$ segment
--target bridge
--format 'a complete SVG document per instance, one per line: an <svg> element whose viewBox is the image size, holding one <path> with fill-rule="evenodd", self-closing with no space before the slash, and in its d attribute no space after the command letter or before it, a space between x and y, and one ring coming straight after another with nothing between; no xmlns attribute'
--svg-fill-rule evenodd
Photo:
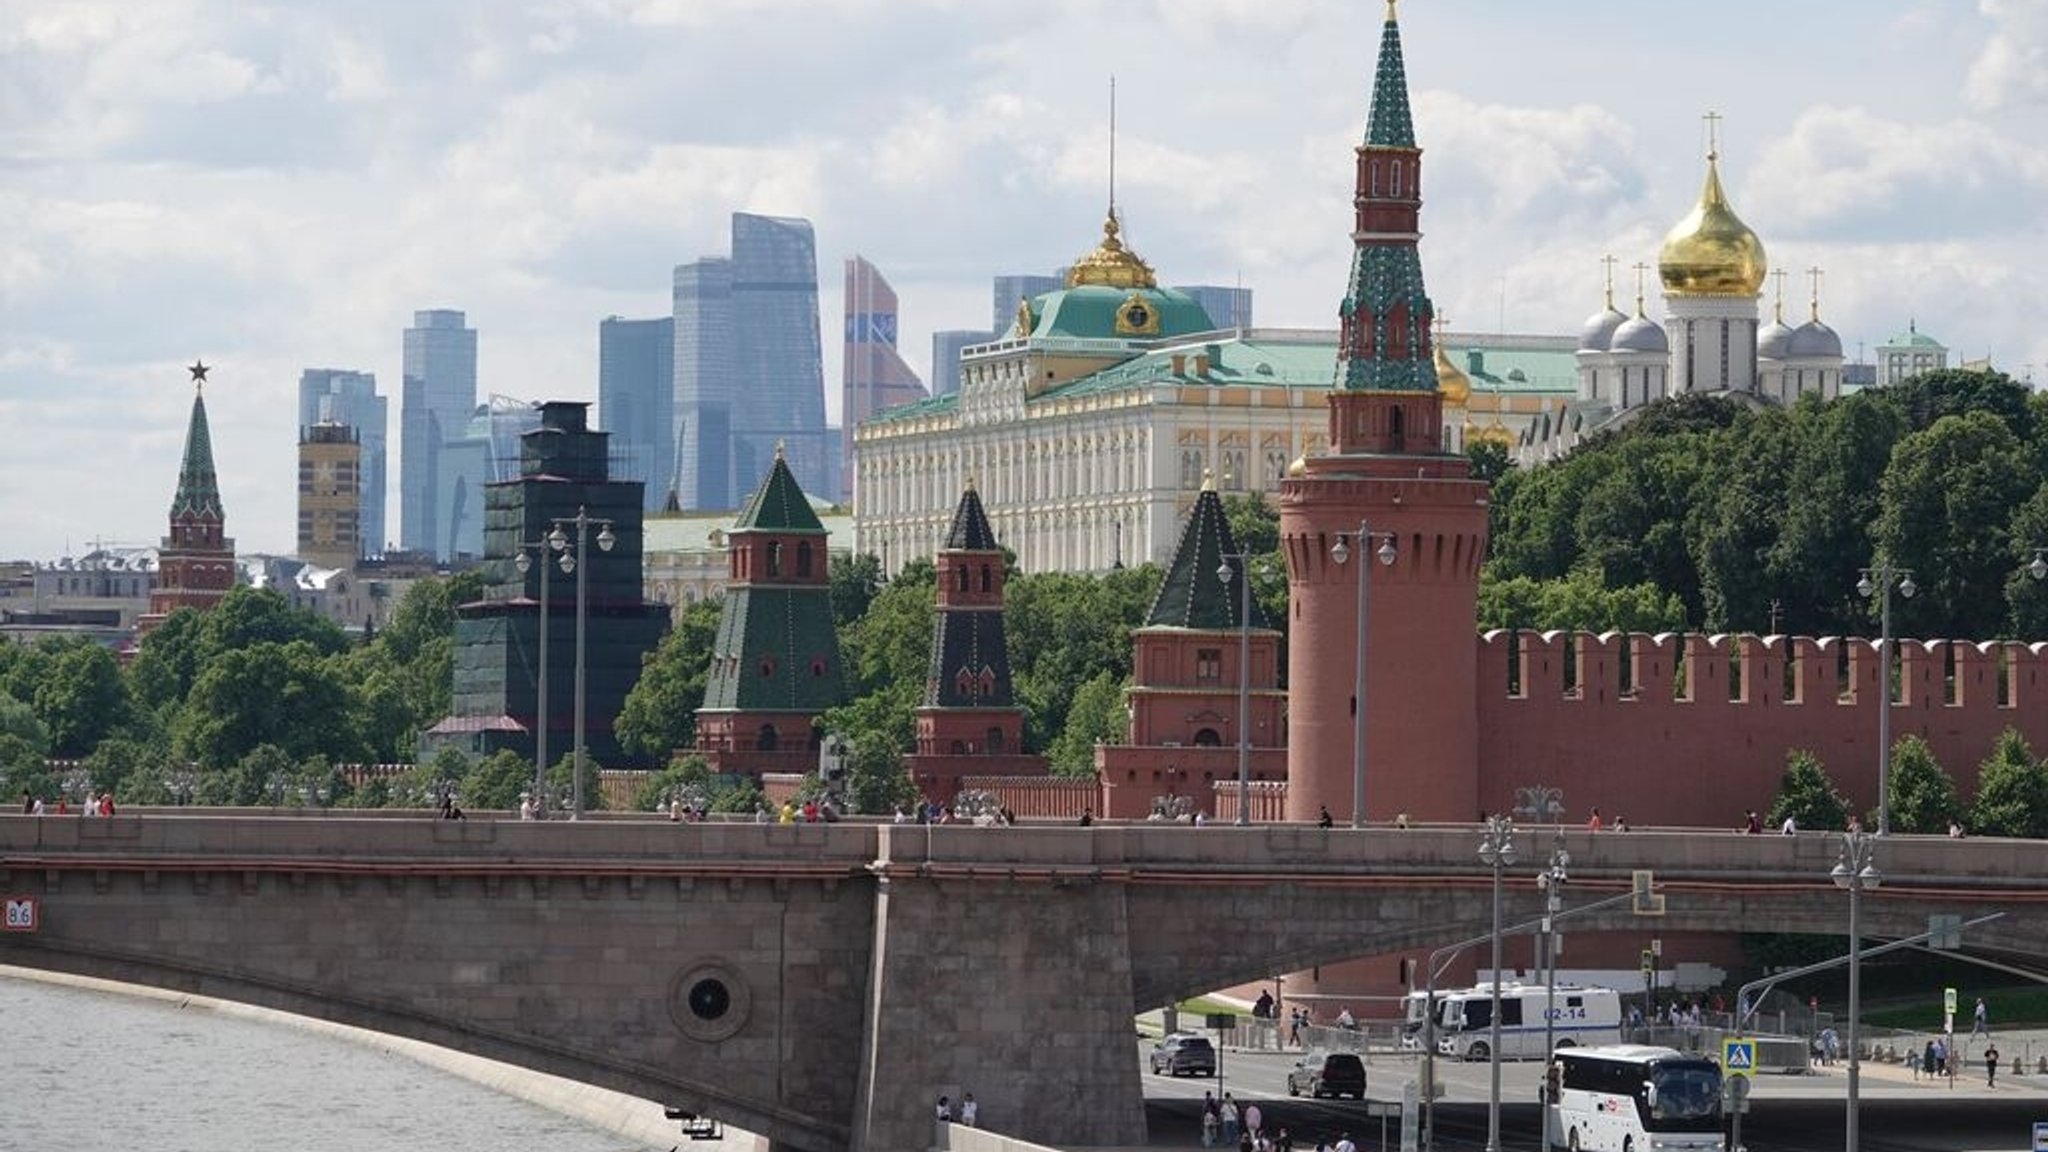
<svg viewBox="0 0 2048 1152"><path fill-rule="evenodd" d="M0 816L0 894L37 901L37 930L0 933L0 961L242 1001L409 1037L682 1106L766 1135L778 1150L883 1152L925 1147L935 1097L974 1091L993 1127L1047 1144L1142 1144L1146 1135L1131 1017L1182 996L1339 960L1432 946L1487 930L1490 881L1470 827L1346 830L1308 827L783 825L159 815L106 818ZM1575 904L1627 888L1634 869L1656 870L1668 930L1845 932L1848 902L1827 879L1837 845L1827 835L1743 836L1707 831L1568 832ZM1970 935L1972 949L2039 958L2048 948L2048 842L1892 837L1879 850L1885 883L1862 901L1867 934L1893 938L1925 930L1930 913L2008 912ZM1532 863L1506 876L1509 918L1541 914ZM1580 920L1580 931L1640 927L1625 907ZM1535 861L1551 843L1550 829L1523 833L1523 859Z"/></svg>

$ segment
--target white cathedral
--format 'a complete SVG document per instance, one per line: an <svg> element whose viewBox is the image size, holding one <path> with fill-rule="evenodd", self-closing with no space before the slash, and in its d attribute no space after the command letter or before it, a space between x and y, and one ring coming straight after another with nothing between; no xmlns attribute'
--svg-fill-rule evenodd
<svg viewBox="0 0 2048 1152"><path fill-rule="evenodd" d="M1644 264L1638 264L1634 315L1614 307L1611 257L1608 266L1605 307L1583 325L1576 350L1578 396L1531 422L1520 434L1514 455L1525 465L1562 456L1593 431L1625 422L1648 403L1686 393L1725 395L1751 403L1789 404L1808 392L1832 399L1842 392L1844 358L1841 337L1819 318L1819 269L1811 269L1813 288L1808 320L1795 328L1783 321L1782 271L1773 319L1759 323L1759 291L1768 272L1764 244L1731 208L1719 179L1716 151L1708 151L1705 182L1697 205L1667 233L1657 262L1665 313L1661 324L1644 313Z"/></svg>

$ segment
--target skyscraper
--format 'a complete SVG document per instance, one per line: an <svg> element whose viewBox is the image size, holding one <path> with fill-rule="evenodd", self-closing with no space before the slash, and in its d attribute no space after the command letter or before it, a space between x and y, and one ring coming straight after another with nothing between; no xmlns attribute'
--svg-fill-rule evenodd
<svg viewBox="0 0 2048 1152"><path fill-rule="evenodd" d="M601 427L611 434L611 475L618 480L643 482L647 511L660 508L676 478L674 411L674 317L630 321L613 315L600 323L599 417Z"/></svg>
<svg viewBox="0 0 2048 1152"><path fill-rule="evenodd" d="M1252 315L1253 293L1251 289L1241 287L1208 285L1182 285L1176 289L1191 297L1204 309L1217 329L1250 329L1253 325Z"/></svg>
<svg viewBox="0 0 2048 1152"><path fill-rule="evenodd" d="M445 535L437 541L437 526L447 521L447 510L435 507L436 495L444 489L437 476L443 442L463 434L477 401L477 332L466 325L464 312L453 310L423 310L414 313L414 326L404 332L401 428L401 544L408 550L432 550L437 559L449 559Z"/></svg>
<svg viewBox="0 0 2048 1152"><path fill-rule="evenodd" d="M1015 274L996 275L992 281L992 320L990 328L995 338L999 338L1014 326L1020 303L1066 286L1063 275Z"/></svg>
<svg viewBox="0 0 2048 1152"><path fill-rule="evenodd" d="M432 545L439 560L472 559L483 555L487 486L519 478L523 435L542 426L542 410L533 403L494 394L473 410L468 419L437 445L436 487L432 503L436 518Z"/></svg>
<svg viewBox="0 0 2048 1152"><path fill-rule="evenodd" d="M990 331L953 329L936 331L932 334L932 363L930 379L932 395L939 396L958 392L960 384L960 360L962 350L968 346L986 342L993 337Z"/></svg>
<svg viewBox="0 0 2048 1152"><path fill-rule="evenodd" d="M361 446L355 428L328 420L301 427L298 454L298 517L296 555L307 563L325 568L352 570L362 555L360 521L362 490L360 471Z"/></svg>
<svg viewBox="0 0 2048 1152"><path fill-rule="evenodd" d="M852 492L852 437L858 423L875 412L928 397L927 389L897 351L898 301L893 289L871 263L857 255L845 261L843 382L839 493Z"/></svg>
<svg viewBox="0 0 2048 1152"><path fill-rule="evenodd" d="M354 429L360 448L361 503L358 518L362 555L382 555L391 539L386 530L388 439L388 399L377 394L374 373L349 370L308 368L302 371L299 387L298 420L299 438L305 441L309 427L327 420Z"/></svg>
<svg viewBox="0 0 2048 1152"><path fill-rule="evenodd" d="M678 495L685 509L721 509L735 506L748 485L766 471L780 443L789 466L808 490L836 499L835 447L825 421L814 234L808 220L735 213L731 219L731 257L709 257L675 268L673 292L676 444L684 464Z"/></svg>

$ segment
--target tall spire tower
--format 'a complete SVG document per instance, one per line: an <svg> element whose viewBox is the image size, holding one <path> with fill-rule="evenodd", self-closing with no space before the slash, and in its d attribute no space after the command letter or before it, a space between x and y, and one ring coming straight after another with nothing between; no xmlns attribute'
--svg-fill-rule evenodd
<svg viewBox="0 0 2048 1152"><path fill-rule="evenodd" d="M1290 622L1287 817L1314 820L1325 807L1336 818L1469 819L1478 804L1474 635L1477 574L1485 546L1488 492L1463 455L1446 451L1431 322L1435 310L1424 288L1419 249L1421 151L1414 136L1396 11L1388 4L1364 142L1356 148L1352 270L1342 306L1335 388L1329 399L1330 453L1307 458L1281 488L1280 524L1296 618Z"/></svg>
<svg viewBox="0 0 2048 1152"><path fill-rule="evenodd" d="M235 584L234 540L224 537L224 512L211 447L210 430L202 392L210 368L200 360L189 368L194 395L177 487L169 514L169 534L160 543L156 583L150 595L150 609L137 622L137 643L176 609L189 606L205 612L219 602Z"/></svg>

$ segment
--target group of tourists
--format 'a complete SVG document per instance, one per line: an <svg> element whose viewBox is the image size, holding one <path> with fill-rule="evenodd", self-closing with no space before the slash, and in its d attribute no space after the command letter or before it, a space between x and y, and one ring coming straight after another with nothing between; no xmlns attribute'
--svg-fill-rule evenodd
<svg viewBox="0 0 2048 1152"><path fill-rule="evenodd" d="M113 793L109 790L95 793L89 791L78 814L82 816L96 816L111 817L116 814ZM41 816L49 813L44 800L29 789L24 788L21 812L25 815ZM60 792L56 800L55 815L69 815L70 811L67 798Z"/></svg>
<svg viewBox="0 0 2048 1152"><path fill-rule="evenodd" d="M1240 1108L1231 1093L1225 1092L1220 1100L1212 1093L1205 1093L1201 1121L1201 1142L1203 1147L1218 1147L1246 1152L1297 1152L1296 1139L1285 1124L1267 1127L1267 1118L1257 1103L1249 1103ZM1313 1146L1315 1152L1358 1152L1348 1132L1341 1134L1334 1143L1320 1138Z"/></svg>

